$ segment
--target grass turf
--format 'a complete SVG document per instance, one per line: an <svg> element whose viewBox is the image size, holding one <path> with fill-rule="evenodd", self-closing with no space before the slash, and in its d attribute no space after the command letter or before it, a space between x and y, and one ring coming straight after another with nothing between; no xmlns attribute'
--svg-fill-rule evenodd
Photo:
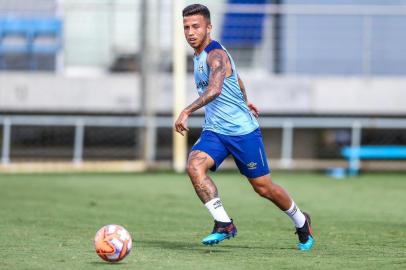
<svg viewBox="0 0 406 270"><path fill-rule="evenodd" d="M406 269L406 195L406 176L401 174L368 174L352 179L337 181L320 174L306 173L274 173L274 180L288 190L301 209L308 211L312 215L314 235L316 240L314 249L309 252L300 252L295 249L297 239L289 219L274 206L254 193L247 182L238 174L218 173L213 176L227 211L234 219L239 231L238 237L214 247L203 246L200 241L212 228L211 218L196 196L186 175L169 173L149 173L145 174L0 174L0 269L231 269ZM101 226L112 223L120 224L127 228L133 236L134 246L129 256L122 262L114 265L103 262L94 252L92 241L95 233Z"/></svg>

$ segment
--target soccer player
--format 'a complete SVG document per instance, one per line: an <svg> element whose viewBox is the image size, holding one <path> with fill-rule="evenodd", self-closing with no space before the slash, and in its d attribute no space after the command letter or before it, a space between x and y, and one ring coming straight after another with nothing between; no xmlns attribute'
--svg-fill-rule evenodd
<svg viewBox="0 0 406 270"><path fill-rule="evenodd" d="M194 50L194 77L199 97L181 112L175 123L175 130L183 135L188 131L187 122L189 116L195 111L203 107L205 108L205 120L201 136L192 148L187 164L187 171L197 195L207 208L214 220L214 227L211 233L201 241L206 245L212 245L235 236L237 232L237 228L226 212L218 193L217 187L208 175L208 170L215 171L227 156L232 155L241 174L245 175L255 191L261 196L271 201L280 209L285 212L295 225L299 240L298 250L310 250L313 245L313 239L310 218L308 214L302 212L284 189L272 181L268 166L260 129L256 119L259 113L258 108L248 100L244 85L237 71L232 57L220 43L210 38L210 33L212 29L209 10L206 6L198 4L192 4L183 9L183 16L184 34L188 43Z"/></svg>

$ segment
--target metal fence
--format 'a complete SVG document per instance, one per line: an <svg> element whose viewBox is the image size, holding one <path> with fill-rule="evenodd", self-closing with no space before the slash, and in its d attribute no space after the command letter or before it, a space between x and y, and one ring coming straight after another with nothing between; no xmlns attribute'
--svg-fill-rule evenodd
<svg viewBox="0 0 406 270"><path fill-rule="evenodd" d="M272 73L290 74L337 75L405 75L406 54L404 48L406 44L406 5L384 4L376 5L377 1L365 1L361 4L345 5L327 1L322 4L296 4L301 2L286 1L293 4L269 4L264 1L252 1L263 4L232 4L227 1L213 1L207 0L202 2L212 10L214 37L224 43L232 53L240 67L252 68L266 70ZM78 67L102 71L140 71L145 27L145 0L92 1L86 0L58 1L46 0L35 6L36 1L0 1L0 16L19 15L25 16L30 13L36 16L43 14L56 14L62 18L64 23L64 51L63 55L65 71L77 70ZM158 25L158 33L153 33L161 59L161 68L170 71L173 39L171 23L173 16L181 16L171 12L172 0L158 0L156 14L151 14ZM185 0L185 4L193 2Z"/></svg>
<svg viewBox="0 0 406 270"><path fill-rule="evenodd" d="M71 161L76 164L86 161L97 160L138 160L143 157L139 153L141 146L137 144L136 135L145 125L145 119L141 117L85 116L38 116L23 115L19 116L0 116L0 122L2 126L2 136L1 164L6 165L12 162L49 160L53 161L60 160ZM271 158L278 161L278 167L287 169L294 168L295 160L342 160L339 150L345 145L358 146L362 144L399 144L406 145L406 118L336 118L328 117L324 118L298 117L262 117L260 121L264 136L265 145ZM155 154L158 158L153 163L163 160L170 161L173 157L170 152L172 140L171 136L173 119L169 117L157 117L156 122L158 129L158 141ZM192 129L189 147L193 144L200 132L200 126L203 120L199 117L192 117L189 123ZM317 147L322 147L324 152L320 155L313 156L310 152L317 151ZM333 163L325 163L326 167ZM377 136L372 133L379 132ZM303 149L302 153L298 152Z"/></svg>
<svg viewBox="0 0 406 270"><path fill-rule="evenodd" d="M1 164L5 165L22 161L55 160L71 161L76 164L92 160L137 160L144 159L148 162L173 161L172 124L173 120L168 110L161 116L154 110L148 118L149 102L156 102L156 96L146 98L152 87L146 81L154 81L158 87L170 91L175 88L164 79L172 74L174 34L172 19L182 14L174 14L171 7L174 0L113 0L19 1L0 1L0 16L55 15L63 19L63 50L58 67L61 76L68 80L70 76L109 76L118 72L133 72L141 75L141 113L136 116L81 116L82 113L100 113L100 111L63 111L73 116L51 115L13 115L13 108L0 109ZM250 70L250 75L262 74L265 78L270 75L313 78L321 76L406 76L406 5L340 5L327 3L315 5L294 4L280 5L264 3L272 1L256 1L264 4L232 4L228 1L204 0L212 12L213 38L220 40L230 51L241 71ZM402 115L396 118L382 117L354 117L347 113L345 117L261 117L260 121L269 158L277 161L281 168L294 168L298 160L324 161L329 160L342 160L340 150L343 145L386 144L406 145L405 133L406 121ZM200 135L201 116L190 118L191 131L188 142L189 148ZM143 150L146 140L140 136L147 128L150 132L149 155L144 155ZM146 13L146 3L157 3L156 13ZM148 39L156 48L148 48L146 40L148 29L156 29ZM149 63L146 54L152 51L154 61ZM27 92L24 86L18 95L23 99ZM280 113L287 115L295 112L293 107L291 111L284 110ZM126 114L124 110L105 113ZM287 108L291 103L286 94ZM45 113L36 107L35 113ZM380 111L369 115L380 115ZM194 53L189 49L189 57Z"/></svg>

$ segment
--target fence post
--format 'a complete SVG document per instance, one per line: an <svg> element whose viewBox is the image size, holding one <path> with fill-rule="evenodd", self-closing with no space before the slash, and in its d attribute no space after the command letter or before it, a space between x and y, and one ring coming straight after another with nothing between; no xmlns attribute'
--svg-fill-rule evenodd
<svg viewBox="0 0 406 270"><path fill-rule="evenodd" d="M79 165L82 163L83 159L83 155L84 135L84 120L80 119L76 121L75 130L74 147L73 162L75 165Z"/></svg>
<svg viewBox="0 0 406 270"><path fill-rule="evenodd" d="M361 143L361 123L358 121L354 121L352 125L351 138L351 148L353 149L357 149L360 147ZM351 157L349 161L350 162L349 167L349 173L352 177L358 174L358 171L360 167L360 162L358 154L353 156L355 157ZM359 151L357 150L352 150L355 151Z"/></svg>
<svg viewBox="0 0 406 270"><path fill-rule="evenodd" d="M140 145L142 149L142 156L144 160L148 165L152 165L156 160L157 129L156 116L156 106L157 90L159 87L160 82L159 77L160 67L159 42L157 42L157 35L151 34L152 33L159 33L159 25L160 18L159 14L160 6L160 1L156 0L142 0L142 11L141 42L142 46L141 75L141 110L142 114L145 118L145 130L142 130L142 133L140 137Z"/></svg>
<svg viewBox="0 0 406 270"><path fill-rule="evenodd" d="M290 169L292 166L292 159L293 139L293 123L290 121L286 121L283 123L282 138L281 161L281 165L283 168Z"/></svg>
<svg viewBox="0 0 406 270"><path fill-rule="evenodd" d="M173 123L186 105L186 78L187 74L186 59L186 51L184 43L182 19L180 15L184 6L184 1L177 0L173 2L173 16L172 20L173 26L173 71ZM173 169L177 172L184 172L187 158L187 132L184 137L173 130L172 134L173 138Z"/></svg>
<svg viewBox="0 0 406 270"><path fill-rule="evenodd" d="M1 163L4 165L6 165L10 163L10 151L11 145L10 147L11 139L11 121L9 118L5 118L3 124L3 133L2 148L2 152Z"/></svg>

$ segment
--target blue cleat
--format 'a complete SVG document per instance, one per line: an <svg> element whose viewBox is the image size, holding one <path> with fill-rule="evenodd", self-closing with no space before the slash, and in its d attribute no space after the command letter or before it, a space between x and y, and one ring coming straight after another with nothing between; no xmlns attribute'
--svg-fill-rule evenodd
<svg viewBox="0 0 406 270"><path fill-rule="evenodd" d="M237 234L237 229L235 225L233 224L233 220L230 221L232 222L223 222L215 221L215 224L212 233L203 239L202 242L205 245L212 245L217 244L222 241L226 239L230 239L231 237L235 237Z"/></svg>
<svg viewBox="0 0 406 270"><path fill-rule="evenodd" d="M307 251L311 249L313 245L314 241L312 236L308 236L308 240L304 243L299 243L298 245L298 249L302 251Z"/></svg>
<svg viewBox="0 0 406 270"><path fill-rule="evenodd" d="M299 250L303 251L307 251L311 249L313 247L314 239L312 234L311 221L310 215L304 212L303 214L305 215L306 219L304 226L301 228L296 228L296 234L298 234L299 242L297 246Z"/></svg>

